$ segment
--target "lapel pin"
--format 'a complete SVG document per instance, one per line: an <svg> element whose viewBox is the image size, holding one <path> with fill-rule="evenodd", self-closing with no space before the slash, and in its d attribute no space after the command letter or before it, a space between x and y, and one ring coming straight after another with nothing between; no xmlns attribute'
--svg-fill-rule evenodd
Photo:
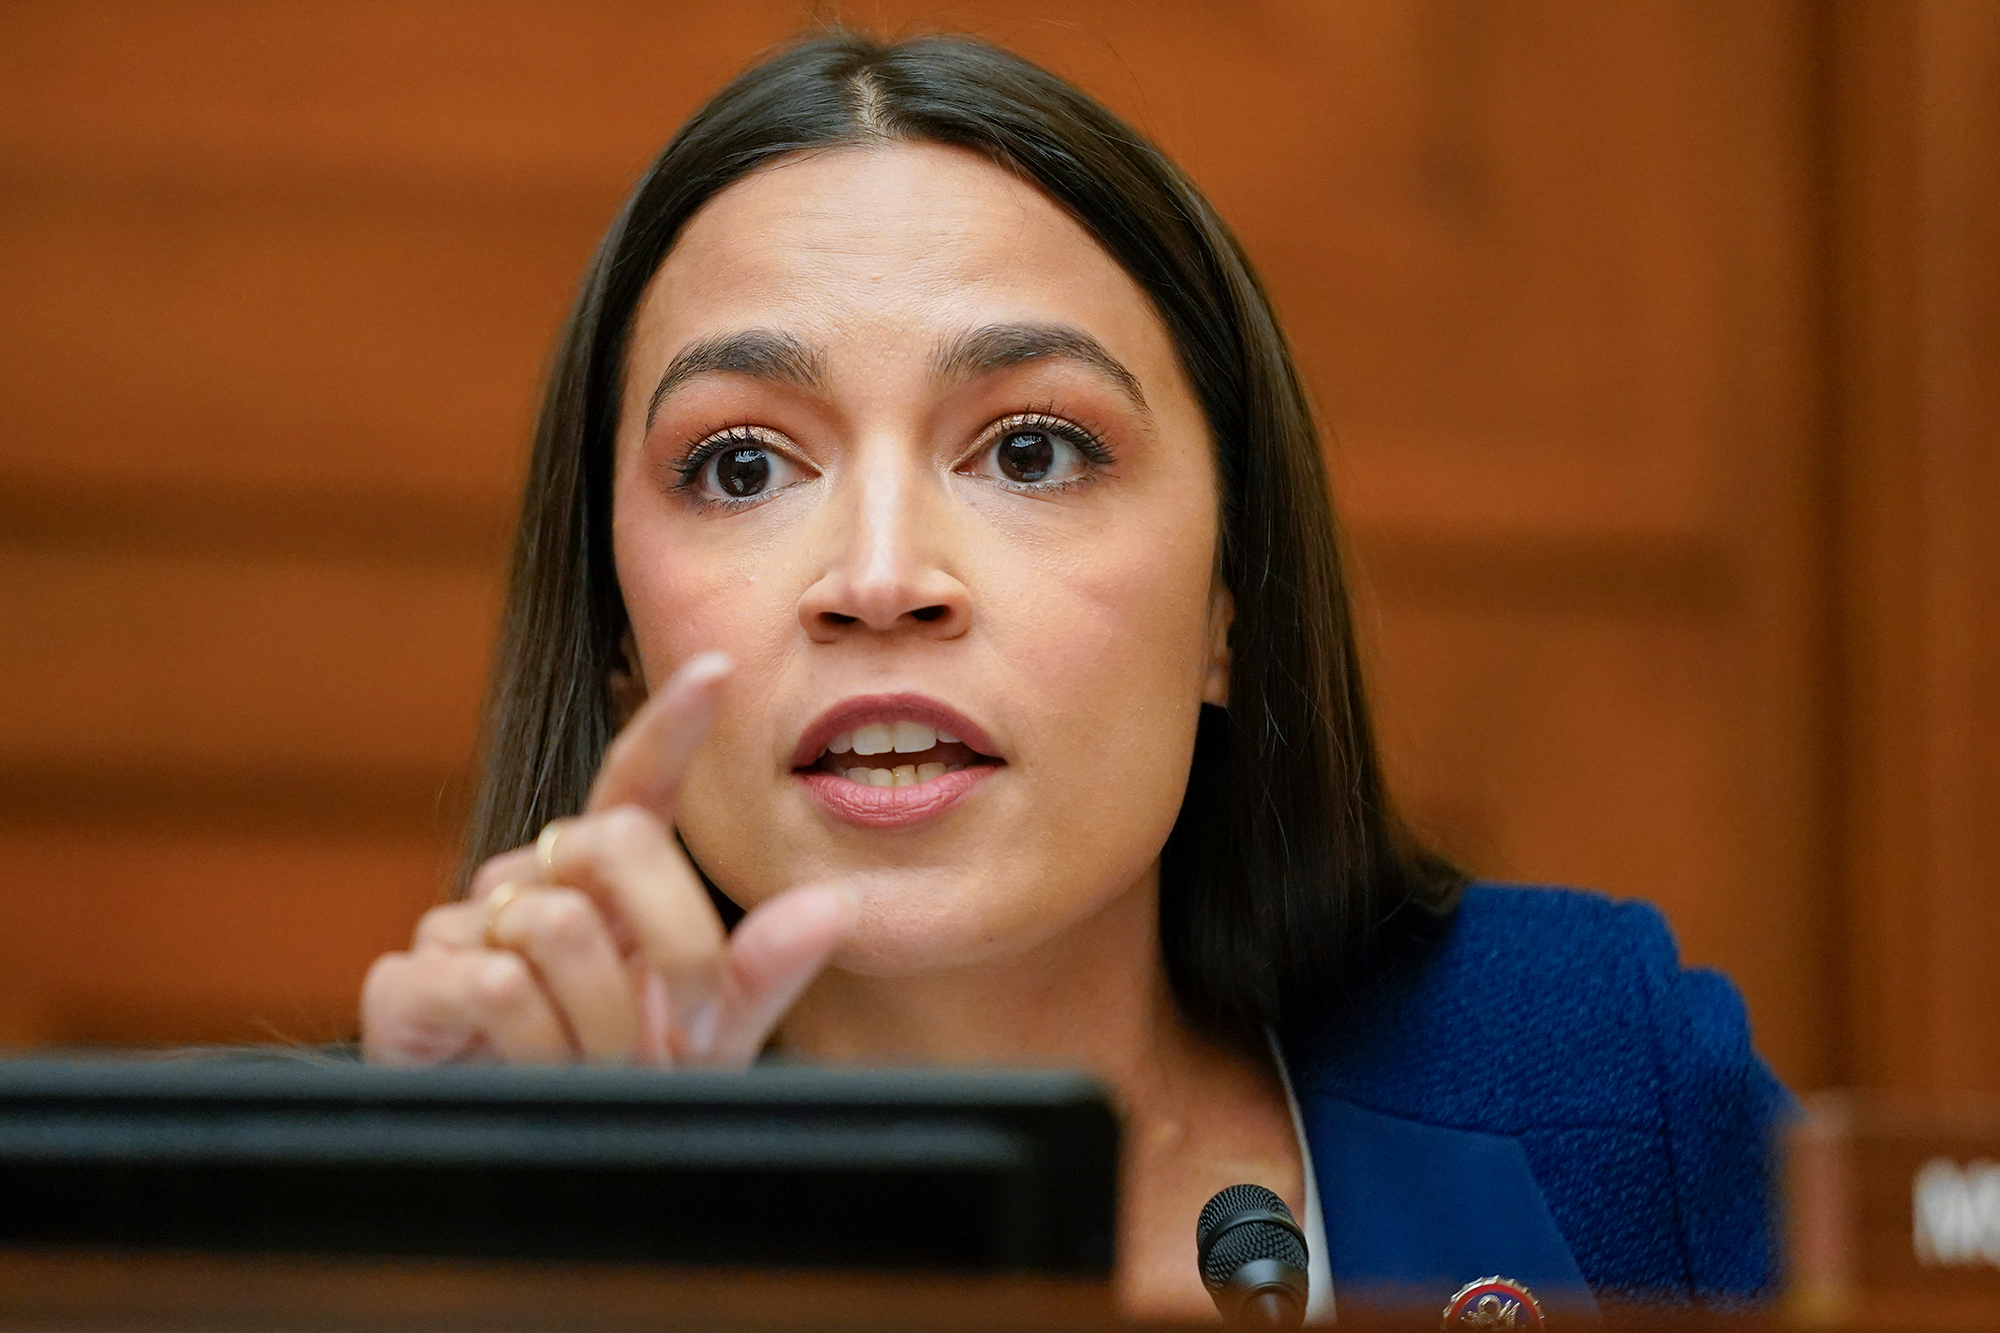
<svg viewBox="0 0 2000 1333"><path fill-rule="evenodd" d="M1542 1326L1541 1308L1528 1287L1517 1281L1495 1275L1471 1282L1459 1290L1444 1308L1441 1324L1442 1333L1501 1333L1505 1329L1517 1333L1538 1333Z"/></svg>

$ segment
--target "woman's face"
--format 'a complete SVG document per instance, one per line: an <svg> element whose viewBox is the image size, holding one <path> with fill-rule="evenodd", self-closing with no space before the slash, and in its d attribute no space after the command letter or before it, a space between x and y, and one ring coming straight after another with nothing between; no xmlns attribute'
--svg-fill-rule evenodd
<svg viewBox="0 0 2000 1333"><path fill-rule="evenodd" d="M896 145L805 154L754 174L713 198L687 225L637 312L617 439L613 527L617 568L643 678L656 685L695 652L722 649L737 668L684 789L676 822L695 861L745 908L798 884L839 882L860 890L861 924L835 965L885 976L1018 956L1135 888L1146 892L1183 795L1201 701L1226 698L1227 597L1215 587L1216 489L1207 428L1159 320L1138 286L1082 228L1036 189L970 152L933 145Z"/></svg>

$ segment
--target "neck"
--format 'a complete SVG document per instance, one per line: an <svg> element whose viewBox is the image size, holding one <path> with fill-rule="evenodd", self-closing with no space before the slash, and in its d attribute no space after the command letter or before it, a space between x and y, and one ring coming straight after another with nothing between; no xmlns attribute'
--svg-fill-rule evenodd
<svg viewBox="0 0 2000 1333"><path fill-rule="evenodd" d="M1158 942L1156 868L1110 904L1021 957L914 976L872 977L829 968L791 1011L780 1033L786 1050L822 1060L1085 1068L1105 1080L1128 1100L1208 1045L1184 1022L1171 995Z"/></svg>

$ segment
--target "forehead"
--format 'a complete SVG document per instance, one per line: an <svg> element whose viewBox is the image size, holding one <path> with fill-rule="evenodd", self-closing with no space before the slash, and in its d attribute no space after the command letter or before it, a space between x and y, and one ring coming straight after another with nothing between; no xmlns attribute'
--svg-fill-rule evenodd
<svg viewBox="0 0 2000 1333"><path fill-rule="evenodd" d="M1141 289L1083 227L1033 185L966 150L930 144L894 144L801 154L758 171L718 194L693 216L646 292L635 325L635 351L641 359L663 358L687 342L725 328L779 327L827 347L837 368L859 346L896 350L997 321L1068 324L1112 345L1143 379L1174 372L1166 336Z"/></svg>

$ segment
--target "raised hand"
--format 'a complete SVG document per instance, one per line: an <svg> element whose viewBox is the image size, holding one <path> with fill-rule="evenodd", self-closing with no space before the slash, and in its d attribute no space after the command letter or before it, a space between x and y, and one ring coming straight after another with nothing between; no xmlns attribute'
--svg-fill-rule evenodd
<svg viewBox="0 0 2000 1333"><path fill-rule="evenodd" d="M670 829L688 762L708 727L730 663L717 653L691 659L639 710L609 748L582 815L552 823L535 843L491 858L476 874L468 900L435 908L421 920L410 950L382 956L369 971L362 995L363 1052L371 1062L408 1065L467 1060L549 1063L577 1060L733 1067L746 1066L854 925L859 899L840 886L798 886L760 905L729 934Z"/></svg>

